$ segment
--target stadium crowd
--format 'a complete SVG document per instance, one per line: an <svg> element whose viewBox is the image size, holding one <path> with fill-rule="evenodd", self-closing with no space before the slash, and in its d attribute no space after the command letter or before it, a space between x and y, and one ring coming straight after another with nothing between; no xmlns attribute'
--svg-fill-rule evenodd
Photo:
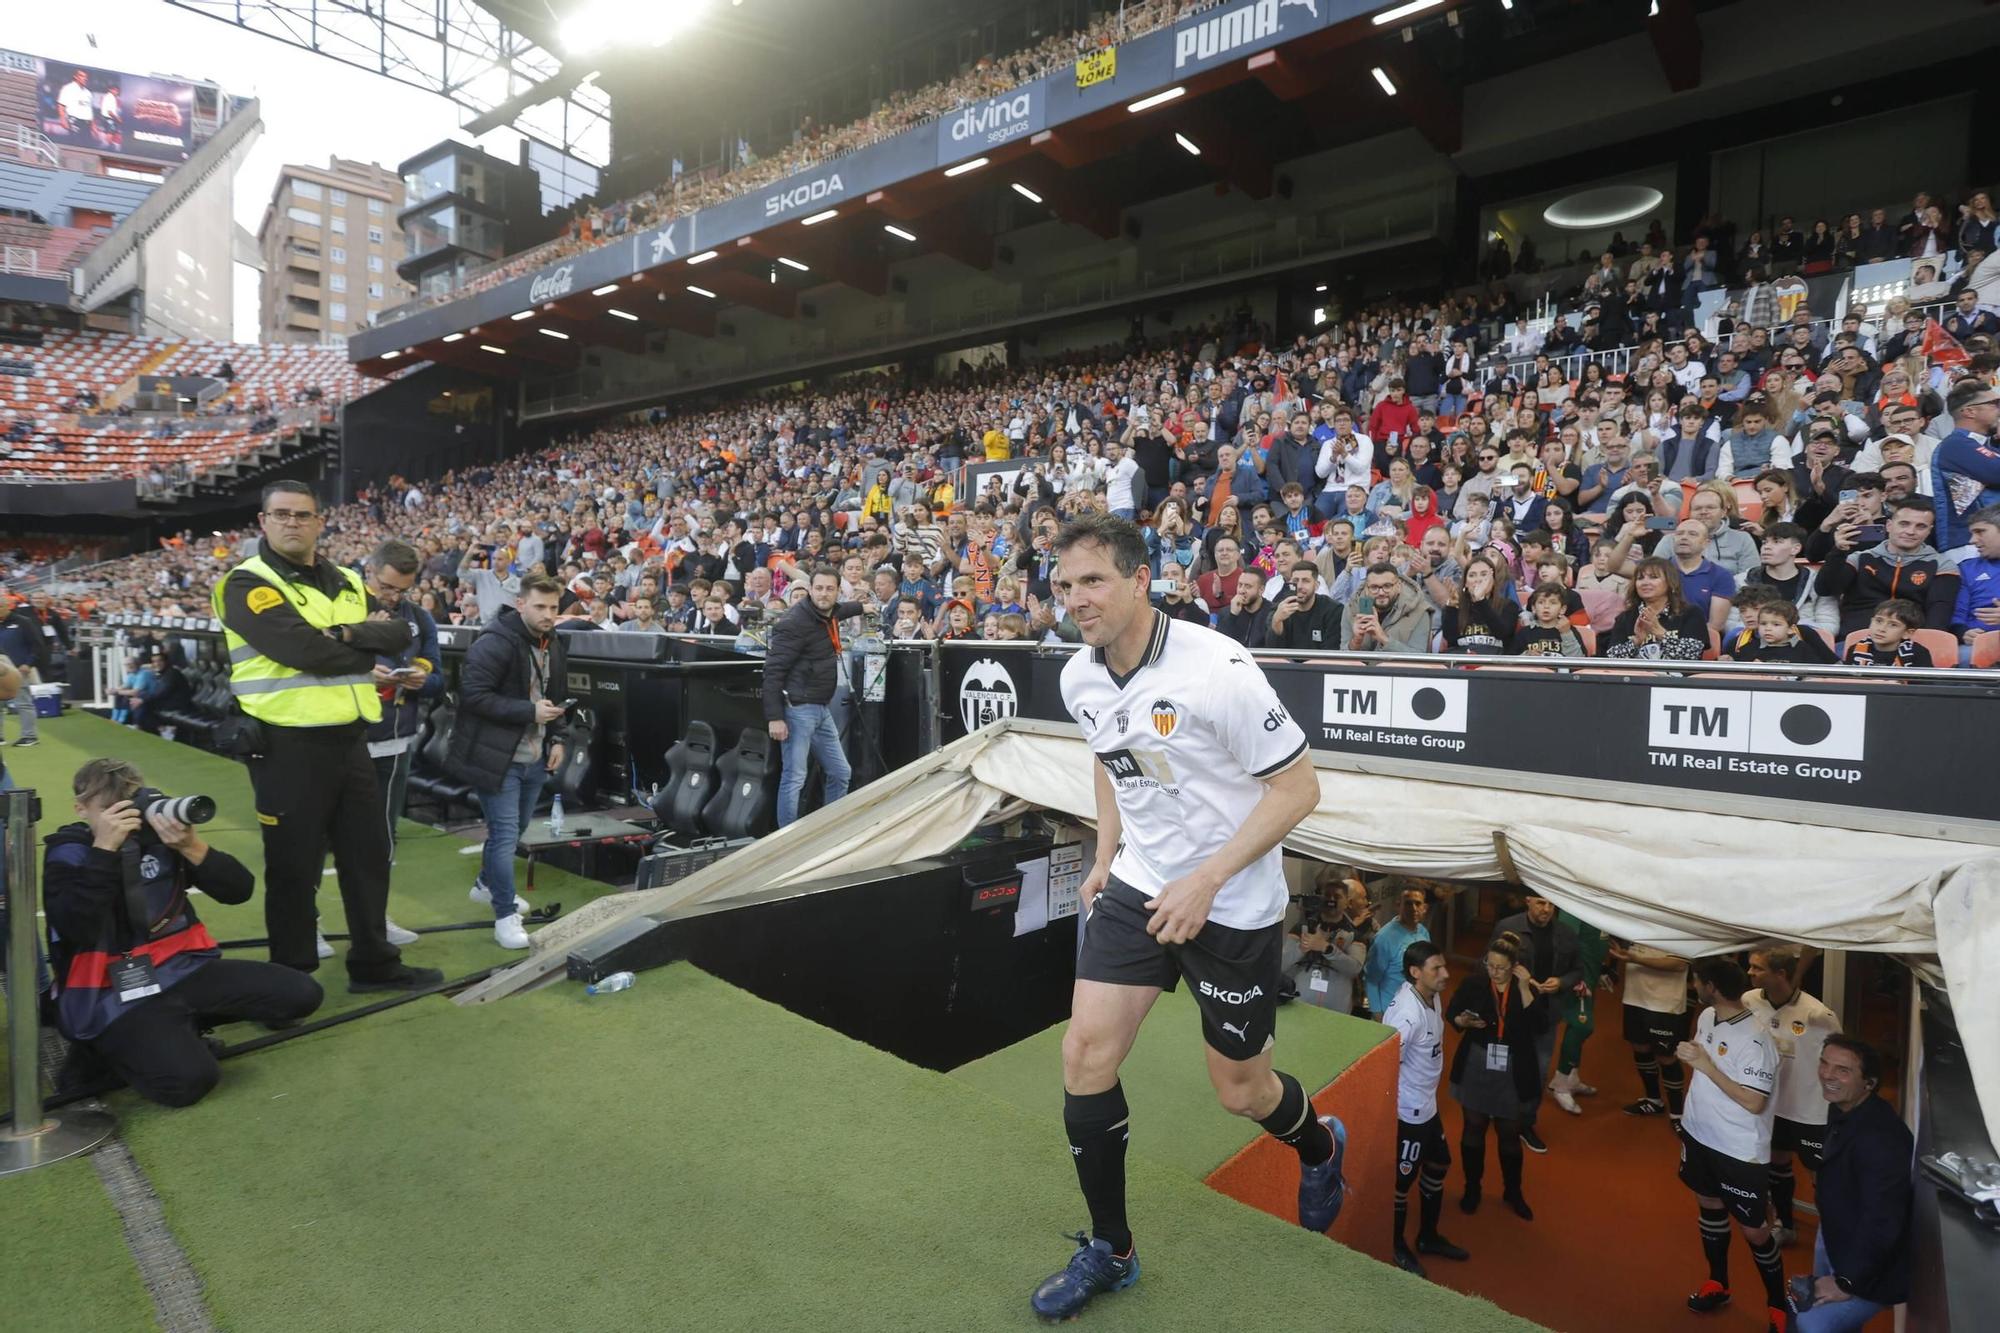
<svg viewBox="0 0 2000 1333"><path fill-rule="evenodd" d="M1918 666L1974 660L1973 640L2000 625L1987 585L2000 571L2000 460L1993 453L1994 316L1966 289L1952 315L1966 336L1936 357L1901 300L1831 325L1802 305L1776 326L1725 316L1720 337L1651 335L1632 348L1624 375L1586 358L1574 381L1564 375L1561 319L1531 359L1493 354L1488 311L1472 296L1372 306L1282 345L1243 308L1225 324L1030 365L911 385L873 377L609 424L538 454L415 484L396 479L329 515L327 550L352 562L389 536L409 541L424 558L417 596L441 621L483 622L537 566L562 580L567 623L733 635L754 652L767 619L802 594L802 572L830 560L876 632L899 638L1074 639L1050 588L1049 540L1065 515L1100 507L1145 523L1160 607L1261 648L1764 661ZM90 571L98 610L204 615L209 585L250 537L192 538ZM1020 463L975 478L970 495L955 490L962 462Z"/></svg>

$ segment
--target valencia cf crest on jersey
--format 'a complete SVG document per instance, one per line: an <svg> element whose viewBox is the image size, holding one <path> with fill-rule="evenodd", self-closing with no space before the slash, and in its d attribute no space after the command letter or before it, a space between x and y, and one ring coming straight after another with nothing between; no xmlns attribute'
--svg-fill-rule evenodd
<svg viewBox="0 0 2000 1333"><path fill-rule="evenodd" d="M1151 719L1156 732L1163 738L1171 737L1179 722L1179 714L1177 706L1170 699L1162 698L1154 701L1151 707Z"/></svg>
<svg viewBox="0 0 2000 1333"><path fill-rule="evenodd" d="M1716 1054L1719 1056L1726 1056L1728 1053L1728 1047L1726 1042L1717 1042Z"/></svg>
<svg viewBox="0 0 2000 1333"><path fill-rule="evenodd" d="M1803 1035L1806 1031L1806 1024L1803 1020L1795 1019L1790 1024L1793 1035Z"/></svg>

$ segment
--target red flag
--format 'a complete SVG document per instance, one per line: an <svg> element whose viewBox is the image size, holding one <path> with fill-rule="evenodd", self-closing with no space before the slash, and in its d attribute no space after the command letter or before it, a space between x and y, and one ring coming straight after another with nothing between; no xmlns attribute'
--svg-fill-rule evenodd
<svg viewBox="0 0 2000 1333"><path fill-rule="evenodd" d="M1969 355L1958 341L1944 329L1934 317L1926 321L1920 352L1928 364L1949 368L1963 366L1969 363Z"/></svg>

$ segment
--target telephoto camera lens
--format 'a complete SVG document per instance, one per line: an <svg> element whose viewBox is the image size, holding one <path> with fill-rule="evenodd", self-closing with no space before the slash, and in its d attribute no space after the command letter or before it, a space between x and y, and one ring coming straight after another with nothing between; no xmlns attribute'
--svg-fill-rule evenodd
<svg viewBox="0 0 2000 1333"><path fill-rule="evenodd" d="M190 795L170 798L156 789L146 788L134 793L133 801L148 818L155 815L167 820L190 826L207 823L213 820L217 812L216 802L210 797L203 795Z"/></svg>

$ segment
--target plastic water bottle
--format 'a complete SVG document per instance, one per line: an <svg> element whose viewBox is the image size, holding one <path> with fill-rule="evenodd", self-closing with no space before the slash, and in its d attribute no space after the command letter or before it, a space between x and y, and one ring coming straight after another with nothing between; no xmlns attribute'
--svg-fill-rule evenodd
<svg viewBox="0 0 2000 1333"><path fill-rule="evenodd" d="M634 984L634 974L629 971L620 971L587 986L587 994L594 995L614 993L628 989Z"/></svg>
<svg viewBox="0 0 2000 1333"><path fill-rule="evenodd" d="M565 828L565 819L562 799L559 793L553 798L550 814L548 820L548 829L551 836L559 837L563 835Z"/></svg>

